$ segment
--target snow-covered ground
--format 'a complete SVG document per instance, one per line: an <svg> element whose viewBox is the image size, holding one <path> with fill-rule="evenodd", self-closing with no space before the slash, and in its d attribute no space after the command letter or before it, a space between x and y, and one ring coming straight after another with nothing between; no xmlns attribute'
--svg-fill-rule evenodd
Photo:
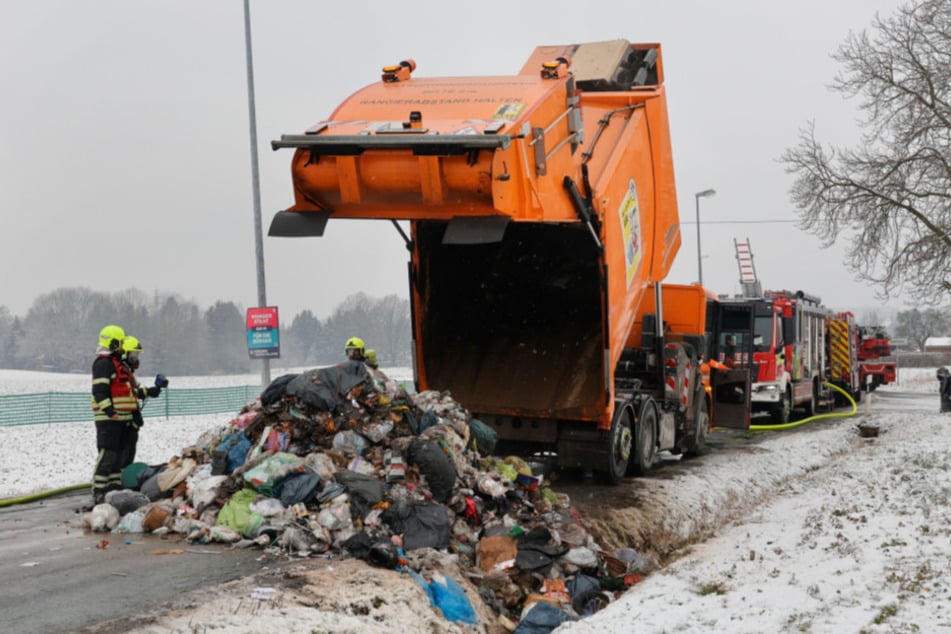
<svg viewBox="0 0 951 634"><path fill-rule="evenodd" d="M685 556L636 585L619 600L586 620L561 626L557 633L728 633L797 632L826 633L951 632L951 413L940 415L935 369L905 369L900 387L885 387L874 393L869 415L860 404L858 420L880 426L878 438L860 438L852 425L835 427L815 435L813 440L831 446L847 437L848 449L823 466L782 482L770 500L723 528L714 538L693 546ZM780 436L762 445L785 463L806 463L810 444L799 446L793 454ZM884 394L895 391L929 393L929 397L908 400L908 411L877 411L875 403L885 403ZM704 477L714 497L727 474L714 469Z"/></svg>
<svg viewBox="0 0 951 634"><path fill-rule="evenodd" d="M932 369L902 369L899 385L874 392L870 407L860 403L858 416L805 433L772 432L740 459L713 451L696 470L671 477L631 481L621 486L638 487L646 499L662 494L681 506L696 505L697 517L684 516L681 532L710 515L723 516L723 508L745 508L712 532L714 537L693 545L685 555L644 579L604 610L584 620L564 625L557 632L737 633L782 632L838 633L951 632L951 414L938 414L937 380ZM0 429L0 497L85 481L93 464L94 444L90 424ZM433 624L406 620L382 607L362 620L351 614L340 620L311 606L282 603L280 607L236 616L234 591L225 591L200 602L192 612L167 615L142 632L192 632L199 623L248 632L311 632L318 621L322 632L430 632ZM229 415L149 421L142 433L139 457L148 462L166 460L208 428L228 422ZM878 438L861 438L855 429L857 421L880 426ZM737 498L748 494L750 500L764 499L750 510ZM446 623L446 632L463 631Z"/></svg>

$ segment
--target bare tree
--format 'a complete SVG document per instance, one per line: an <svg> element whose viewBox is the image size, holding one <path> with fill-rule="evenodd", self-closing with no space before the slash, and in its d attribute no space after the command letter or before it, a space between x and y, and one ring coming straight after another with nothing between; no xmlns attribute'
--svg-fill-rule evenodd
<svg viewBox="0 0 951 634"><path fill-rule="evenodd" d="M951 288L951 75L951 0L923 0L901 7L892 18L875 17L872 33L851 34L833 57L844 66L831 88L848 96L861 98L863 136L860 143L854 148L825 147L817 140L812 122L801 132L799 144L787 150L782 158L788 172L796 176L790 195L799 212L801 227L817 235L827 247L841 237L848 237L847 264L855 274L878 284L880 295L886 298L903 291L928 304L941 303Z"/></svg>
<svg viewBox="0 0 951 634"><path fill-rule="evenodd" d="M896 317L895 334L900 337L906 337L914 343L918 351L924 352L927 339L933 336L942 336L947 333L949 326L949 320L944 310L933 308L923 310L915 309L899 312Z"/></svg>
<svg viewBox="0 0 951 634"><path fill-rule="evenodd" d="M375 314L377 321L377 330L380 340L376 345L380 362L389 365L409 365L411 361L411 330L409 301L393 294L384 297L378 301Z"/></svg>

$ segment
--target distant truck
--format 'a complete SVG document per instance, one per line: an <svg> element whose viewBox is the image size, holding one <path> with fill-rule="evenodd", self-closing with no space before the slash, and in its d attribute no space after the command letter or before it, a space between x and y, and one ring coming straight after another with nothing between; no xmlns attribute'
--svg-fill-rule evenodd
<svg viewBox="0 0 951 634"><path fill-rule="evenodd" d="M824 406L847 404L845 393L858 402L863 392L873 390L879 385L894 382L898 366L894 362L878 358L890 353L887 338L870 336L880 330L864 329L857 325L853 313L846 311L837 313L823 306L820 298L801 291L784 291L765 291L761 297L720 298L726 304L753 306L755 324L752 343L753 351L751 358L740 355L740 365L750 367L752 374L752 411L769 413L775 424L784 424L790 421L795 409L805 417L811 416ZM743 333L736 333L736 341L743 341ZM721 337L732 333L721 330Z"/></svg>
<svg viewBox="0 0 951 634"><path fill-rule="evenodd" d="M410 250L409 278L413 325L414 368L417 390L447 390L475 416L496 428L501 441L529 453L544 452L562 466L591 468L612 484L628 474L646 474L659 451L701 452L710 423L710 406L698 367L709 346L707 294L701 287L679 294L676 310L667 303L663 284L681 245L660 45L615 41L537 47L516 76L416 78L412 59L383 68L381 80L350 95L329 117L302 134L281 136L271 147L297 149L291 162L295 204L275 216L268 234L282 236L321 235L329 217L391 220ZM722 424L748 425L747 415ZM681 311L692 319L669 319ZM397 221L409 221L408 235Z"/></svg>
<svg viewBox="0 0 951 634"><path fill-rule="evenodd" d="M878 386L893 383L897 380L897 362L886 359L892 355L892 340L883 326L866 326L858 328L859 344L858 358L860 365L860 381L863 389L870 392L875 390Z"/></svg>

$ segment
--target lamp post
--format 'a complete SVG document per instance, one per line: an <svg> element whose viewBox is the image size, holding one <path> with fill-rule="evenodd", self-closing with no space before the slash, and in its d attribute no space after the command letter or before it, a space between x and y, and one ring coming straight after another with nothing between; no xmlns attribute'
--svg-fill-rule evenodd
<svg viewBox="0 0 951 634"><path fill-rule="evenodd" d="M262 231L260 193L257 146L256 115L254 91L252 50L249 8L249 0L244 0L244 18L246 65L248 100L250 145L254 224L257 283L258 307L267 307L265 277L263 253L263 235ZM265 356L262 360L262 385L266 386L271 382L270 373L270 359Z"/></svg>
<svg viewBox="0 0 951 634"><path fill-rule="evenodd" d="M700 198L709 197L715 195L716 191L713 189L706 189L695 194L696 210L696 227L697 243L698 265L698 280L701 286L703 282L702 269L701 243L700 230L700 218L699 214L700 208Z"/></svg>

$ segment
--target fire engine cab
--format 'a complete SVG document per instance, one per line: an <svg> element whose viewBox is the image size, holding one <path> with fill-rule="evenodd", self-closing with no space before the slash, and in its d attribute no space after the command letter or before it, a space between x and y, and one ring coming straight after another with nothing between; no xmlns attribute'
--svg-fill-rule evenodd
<svg viewBox="0 0 951 634"><path fill-rule="evenodd" d="M737 358L737 363L750 365L753 379L751 389L751 404L754 412L768 412L776 424L788 423L793 408L800 408L806 416L811 416L820 404L826 404L831 395L824 384L825 370L828 366L825 336L827 318L833 313L821 305L821 300L802 291L766 291L763 296L755 298L745 297L732 300L738 303L747 303L753 307L754 325L751 342L741 341L742 333L737 333L733 338L738 348L747 348L746 343L751 344L752 359Z"/></svg>

